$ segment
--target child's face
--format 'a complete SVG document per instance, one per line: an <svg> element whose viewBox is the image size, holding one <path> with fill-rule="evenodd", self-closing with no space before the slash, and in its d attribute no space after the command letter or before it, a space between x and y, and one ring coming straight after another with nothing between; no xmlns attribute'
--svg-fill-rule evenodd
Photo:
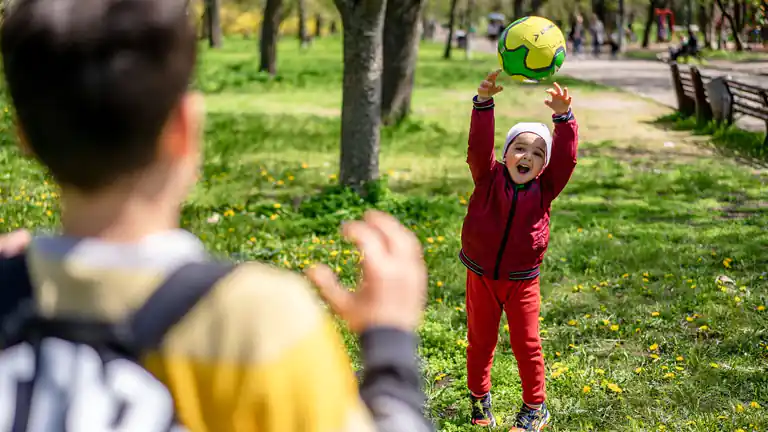
<svg viewBox="0 0 768 432"><path fill-rule="evenodd" d="M508 148L505 156L507 168L513 180L517 184L524 184L536 178L541 172L544 166L546 153L546 145L545 140L533 133L526 132L521 134L514 139Z"/></svg>

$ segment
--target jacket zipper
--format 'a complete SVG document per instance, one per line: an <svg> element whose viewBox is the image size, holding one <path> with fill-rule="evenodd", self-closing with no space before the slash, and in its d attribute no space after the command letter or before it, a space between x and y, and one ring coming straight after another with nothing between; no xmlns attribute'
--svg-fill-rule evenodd
<svg viewBox="0 0 768 432"><path fill-rule="evenodd" d="M494 280L499 280L499 275L501 262L509 236L513 220L515 214L518 197L518 192L522 185L515 184L514 187L513 199L507 220L505 229L499 249L497 255L496 265L494 271Z"/></svg>

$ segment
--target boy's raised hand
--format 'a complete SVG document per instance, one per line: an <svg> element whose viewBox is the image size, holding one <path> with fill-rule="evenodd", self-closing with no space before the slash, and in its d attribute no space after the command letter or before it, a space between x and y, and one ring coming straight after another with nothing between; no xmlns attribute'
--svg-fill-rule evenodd
<svg viewBox="0 0 768 432"><path fill-rule="evenodd" d="M496 81L502 69L498 69L497 71L491 72L481 84L478 88L477 94L479 102L483 102L488 100L503 90L503 87L496 84Z"/></svg>
<svg viewBox="0 0 768 432"><path fill-rule="evenodd" d="M362 278L356 290L352 292L341 285L335 274L327 265L317 265L306 272L310 280L319 288L319 292L336 314L346 321L351 330L359 334L370 328L393 328L408 332L414 331L421 321L427 290L427 271L418 239L392 216L376 211L368 211L362 220L346 223L343 227L344 236L356 244L363 257L361 264Z"/></svg>
<svg viewBox="0 0 768 432"><path fill-rule="evenodd" d="M545 104L553 110L556 115L562 115L567 113L571 105L572 99L568 92L568 87L562 88L555 81L554 88L547 89L546 92L551 96L551 100L545 100Z"/></svg>

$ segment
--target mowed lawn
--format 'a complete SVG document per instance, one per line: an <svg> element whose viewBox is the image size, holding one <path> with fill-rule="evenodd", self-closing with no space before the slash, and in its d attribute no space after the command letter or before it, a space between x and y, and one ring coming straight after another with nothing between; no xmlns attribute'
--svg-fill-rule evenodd
<svg viewBox="0 0 768 432"><path fill-rule="evenodd" d="M657 130L649 121L666 110L617 91L563 79L576 99L575 111L582 128L580 161L572 180L553 208L551 243L543 269L541 326L554 431L768 431L768 175L687 143L683 134ZM371 205L393 213L421 237L430 271L430 290L425 322L421 329L423 370L428 398L427 411L442 431L469 431L465 365L466 334L464 294L465 270L457 260L461 225L472 185L465 159L471 99L482 76L496 66L493 57L477 55L469 62L457 51L453 61L442 61L439 45L422 46L412 117L403 124L382 130L381 162L383 179L366 202L337 187L342 63L340 40L331 37L301 52L295 39L284 39L279 48L279 76L273 80L258 72L257 40L227 40L223 51L203 53L196 86L207 93L206 159L202 181L184 209L183 225L201 236L211 251L238 259L259 259L297 272L314 262L328 262L351 284L360 255L338 237L338 223L360 216ZM38 165L21 158L15 148L10 114L6 107L0 131L0 231L23 226L44 230L57 224L57 191ZM520 86L507 82L497 101L497 137L500 143L513 122L524 120L549 121L543 86ZM497 430L506 431L521 402L519 380L507 336L516 330L502 323L493 378L497 417L508 422ZM356 368L359 361L354 338L344 334Z"/></svg>

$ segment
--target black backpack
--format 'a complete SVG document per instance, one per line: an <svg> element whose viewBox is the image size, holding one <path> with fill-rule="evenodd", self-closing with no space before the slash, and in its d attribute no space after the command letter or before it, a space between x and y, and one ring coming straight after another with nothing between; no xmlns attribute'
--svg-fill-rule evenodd
<svg viewBox="0 0 768 432"><path fill-rule="evenodd" d="M159 347L167 331L181 320L218 281L232 270L233 265L211 262L186 264L169 276L144 304L122 323L110 323L66 317L47 319L37 314L24 256L0 260L0 432L98 432L118 430L128 432L180 432L186 430L177 421L173 399L168 389L138 362L142 355Z"/></svg>

